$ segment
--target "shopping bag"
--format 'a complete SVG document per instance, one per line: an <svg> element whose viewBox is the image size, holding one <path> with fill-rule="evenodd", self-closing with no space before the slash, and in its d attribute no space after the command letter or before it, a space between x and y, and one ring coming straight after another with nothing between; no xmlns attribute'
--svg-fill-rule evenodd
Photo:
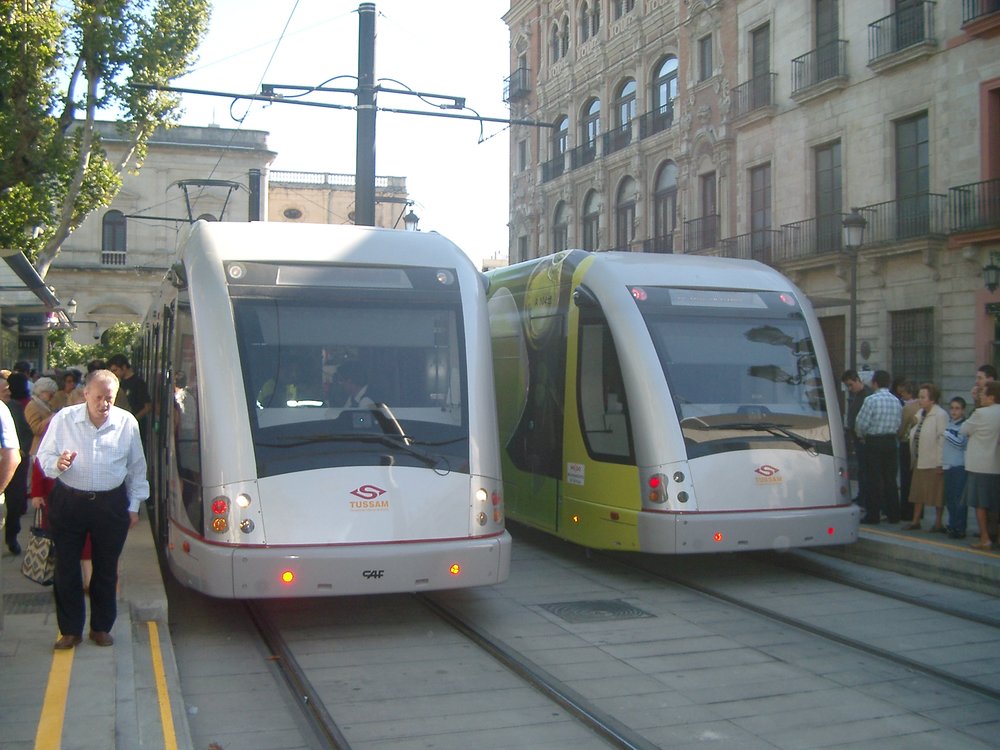
<svg viewBox="0 0 1000 750"><path fill-rule="evenodd" d="M54 542L49 531L41 527L41 509L36 510L35 523L30 529L30 538L25 550L21 568L23 575L35 582L45 586L53 585L56 560Z"/></svg>

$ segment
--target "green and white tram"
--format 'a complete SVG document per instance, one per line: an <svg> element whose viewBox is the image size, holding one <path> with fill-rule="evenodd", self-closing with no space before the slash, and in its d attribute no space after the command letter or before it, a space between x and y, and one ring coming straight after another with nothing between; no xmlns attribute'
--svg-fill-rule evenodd
<svg viewBox="0 0 1000 750"><path fill-rule="evenodd" d="M341 226L196 222L146 319L140 361L153 390L157 421L148 441L156 529L173 574L183 585L222 598L295 597L432 590L494 584L507 579L510 563L510 536L505 530L495 403L483 276L454 244L437 234Z"/></svg>
<svg viewBox="0 0 1000 750"><path fill-rule="evenodd" d="M694 256L572 250L489 272L488 297L508 517L588 547L673 554L792 548L846 543L856 541L861 514L852 501L836 386L816 316L804 295L782 275L758 262Z"/></svg>

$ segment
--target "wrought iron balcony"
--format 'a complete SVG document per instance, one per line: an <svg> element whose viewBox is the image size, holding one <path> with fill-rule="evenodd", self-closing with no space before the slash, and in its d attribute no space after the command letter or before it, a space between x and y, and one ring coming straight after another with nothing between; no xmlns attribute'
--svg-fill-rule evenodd
<svg viewBox="0 0 1000 750"><path fill-rule="evenodd" d="M775 256L781 248L782 232L776 229L761 229L730 238L723 239L720 244L720 255L729 258L734 258L756 260L768 264L773 264Z"/></svg>
<svg viewBox="0 0 1000 750"><path fill-rule="evenodd" d="M792 93L793 97L818 84L838 78L847 78L847 63L846 56L847 40L837 40L820 47L792 60Z"/></svg>
<svg viewBox="0 0 1000 750"><path fill-rule="evenodd" d="M531 91L530 82L530 70L524 67L520 67L511 74L504 82L504 93L503 100L506 104L524 97Z"/></svg>
<svg viewBox="0 0 1000 750"><path fill-rule="evenodd" d="M673 234L669 234L663 236L650 238L642 242L642 252L648 253L671 254L674 252L673 243Z"/></svg>
<svg viewBox="0 0 1000 750"><path fill-rule="evenodd" d="M594 143L586 144L572 149L568 152L570 157L570 169L576 169L593 162L596 158L596 142Z"/></svg>
<svg viewBox="0 0 1000 750"><path fill-rule="evenodd" d="M607 155L620 150L631 144L633 131L631 121L603 134L603 154Z"/></svg>
<svg viewBox="0 0 1000 750"><path fill-rule="evenodd" d="M548 182L562 175L565 170L565 154L560 154L552 159L542 163L542 182Z"/></svg>
<svg viewBox="0 0 1000 750"><path fill-rule="evenodd" d="M1000 228L1000 179L990 180L953 187L949 189L950 228L953 233Z"/></svg>
<svg viewBox="0 0 1000 750"><path fill-rule="evenodd" d="M730 107L730 117L738 118L758 110L771 106L774 102L774 84L777 76L774 72L752 78L731 90Z"/></svg>
<svg viewBox="0 0 1000 750"><path fill-rule="evenodd" d="M670 128L673 123L674 111L672 106L668 105L657 110L645 113L639 117L639 137L642 139L664 131Z"/></svg>
<svg viewBox="0 0 1000 750"><path fill-rule="evenodd" d="M105 266L125 266L127 260L125 251L102 251L101 256L101 264Z"/></svg>
<svg viewBox="0 0 1000 750"><path fill-rule="evenodd" d="M963 0L963 24L971 23L991 14L1000 12L1000 0Z"/></svg>
<svg viewBox="0 0 1000 750"><path fill-rule="evenodd" d="M707 251L715 248L719 240L720 215L715 214L684 222L685 241L684 248L685 253L697 253Z"/></svg>
<svg viewBox="0 0 1000 750"><path fill-rule="evenodd" d="M948 232L947 209L947 196L940 194L926 193L910 197L870 205L859 209L868 222L864 237L864 246L870 246L933 237L944 237Z"/></svg>
<svg viewBox="0 0 1000 750"><path fill-rule="evenodd" d="M934 11L935 3L928 0L907 6L870 24L868 38L869 63L913 46L928 42L932 43L934 39Z"/></svg>
<svg viewBox="0 0 1000 750"><path fill-rule="evenodd" d="M782 225L781 230L782 237L779 245L772 249L772 257L776 260L790 260L810 257L838 252L842 249L842 225L844 214L835 213Z"/></svg>

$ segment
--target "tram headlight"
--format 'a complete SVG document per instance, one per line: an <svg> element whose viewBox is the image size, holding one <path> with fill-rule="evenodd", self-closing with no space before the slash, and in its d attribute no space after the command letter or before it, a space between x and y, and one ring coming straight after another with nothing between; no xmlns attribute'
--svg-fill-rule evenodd
<svg viewBox="0 0 1000 750"><path fill-rule="evenodd" d="M244 534L248 534L252 533L255 527L254 522L250 519L243 519L240 523L240 529Z"/></svg>
<svg viewBox="0 0 1000 750"><path fill-rule="evenodd" d="M482 488L478 488L475 493L475 500L480 503L485 503L489 498L489 494L486 489Z"/></svg>
<svg viewBox="0 0 1000 750"><path fill-rule="evenodd" d="M240 508L245 508L249 507L252 501L251 497L245 493L241 493L236 496L235 500L235 504Z"/></svg>
<svg viewBox="0 0 1000 750"><path fill-rule="evenodd" d="M436 273L436 279L441 285L448 286L454 283L455 278L453 273L448 270L438 270Z"/></svg>
<svg viewBox="0 0 1000 750"><path fill-rule="evenodd" d="M232 263L227 268L227 272L229 277L234 280L241 280L246 274L246 267L239 263Z"/></svg>
<svg viewBox="0 0 1000 750"><path fill-rule="evenodd" d="M477 520L479 525L483 526L487 523L488 517L485 512L480 512L477 516Z"/></svg>

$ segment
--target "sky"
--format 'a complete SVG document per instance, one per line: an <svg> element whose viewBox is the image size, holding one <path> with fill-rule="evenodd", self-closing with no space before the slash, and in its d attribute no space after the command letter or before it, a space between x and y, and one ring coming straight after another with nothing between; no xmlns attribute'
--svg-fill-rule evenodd
<svg viewBox="0 0 1000 750"><path fill-rule="evenodd" d="M507 256L509 129L503 124L379 112L376 117L376 176L404 176L421 231L438 231L453 241L475 260ZM324 0L214 0L209 31L190 74L173 81L177 87L259 94L261 83L316 86L336 76L351 76L327 83L332 87L353 88L358 70L358 1ZM387 86L460 97L482 117L507 118L510 112L502 100L504 79L509 75L509 32L501 17L510 8L510 0L376 0L375 78ZM356 113L352 111L243 101L184 94L181 123L268 131L268 147L278 154L271 169L355 174ZM379 94L377 105L417 110L432 110L414 96ZM354 106L354 94L310 94L307 99ZM243 117L242 125L231 117Z"/></svg>

